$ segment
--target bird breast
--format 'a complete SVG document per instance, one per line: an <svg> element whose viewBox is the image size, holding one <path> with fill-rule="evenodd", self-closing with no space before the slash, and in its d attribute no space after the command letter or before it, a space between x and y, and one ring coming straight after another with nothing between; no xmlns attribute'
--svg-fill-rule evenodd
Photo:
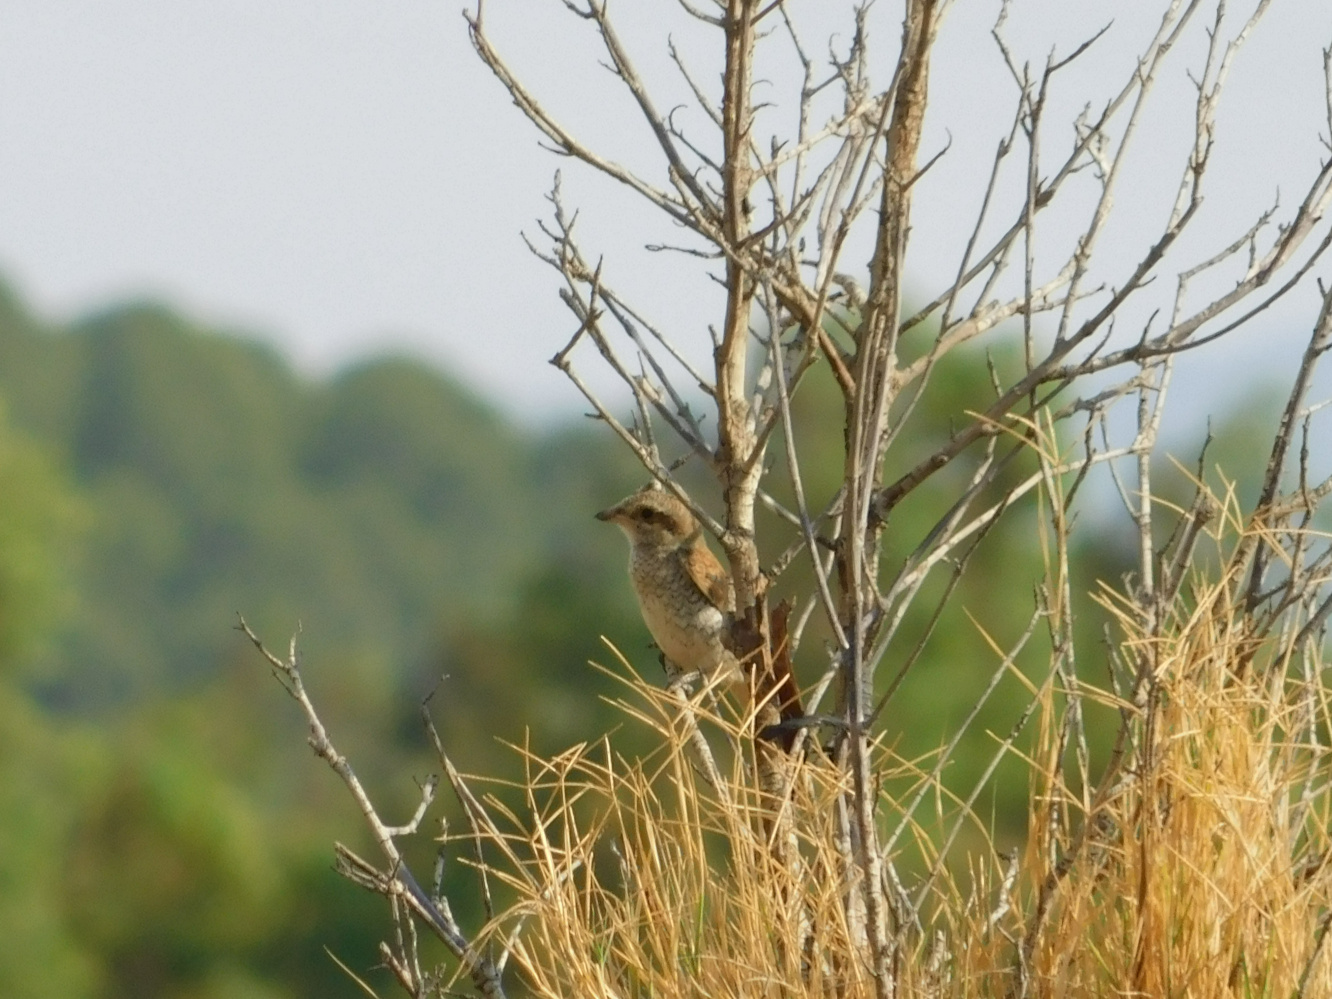
<svg viewBox="0 0 1332 999"><path fill-rule="evenodd" d="M685 553L680 549L636 545L631 553L630 572L645 622L657 645L669 660L681 670L711 672L727 655L721 639L726 616L708 600L689 575L685 565Z"/></svg>

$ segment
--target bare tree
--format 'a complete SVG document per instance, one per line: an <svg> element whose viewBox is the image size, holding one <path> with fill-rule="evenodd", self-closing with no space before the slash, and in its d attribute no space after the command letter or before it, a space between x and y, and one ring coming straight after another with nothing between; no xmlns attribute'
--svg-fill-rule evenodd
<svg viewBox="0 0 1332 999"><path fill-rule="evenodd" d="M687 251L714 260L727 294L708 371L686 370L716 410L716 437L706 434L669 362L686 354L616 293L605 265L583 252L557 185L546 244L533 247L559 274L578 332L554 360L654 476L687 500L661 454L653 422L662 424L714 472L725 505L724 523L693 506L728 555L740 609L734 640L741 653L771 657L764 597L774 577L760 563L754 527L770 442L780 436L797 507L782 514L798 526L818 583L812 596L837 643L829 667L846 736L839 748L854 784L846 806L867 938L882 996L892 992L891 900L885 895L866 723L884 651L927 577L1041 482L1072 474L1076 483L1093 465L1131 457L1138 483L1124 494L1141 538L1137 585L1148 605L1178 579L1162 578L1155 554L1150 462L1173 365L1185 351L1233 332L1304 279L1332 240L1323 218L1332 194L1332 164L1316 165L1295 207L1237 224L1233 244L1191 261L1170 252L1202 206L1222 91L1235 58L1269 4L1236 21L1223 4L1165 4L1158 28L1116 91L1051 139L1045 108L1062 72L1098 42L1101 32L1038 67L1017 62L1005 35L1006 3L992 33L1013 80L1013 116L998 142L982 206L970 233L958 233L955 270L914 314L903 309L915 185L932 163L920 155L933 46L952 2L906 0L898 51L871 57L867 7L854 8L850 45L820 64L801 35L792 4L743 0L680 6L715 32L722 88L716 93L672 50L714 135L689 135L655 103L603 0L566 4L598 36L615 79L631 94L662 157L664 182L626 169L564 128L505 60L486 29L484 5L468 18L476 51L555 151L625 184L694 238ZM1139 260L1109 262L1109 283L1089 284L1122 170L1170 56L1191 29L1208 37L1203 65L1191 67L1196 95L1193 142L1179 163L1174 206ZM968 343L996 335L1006 321L1020 321L1024 363L938 448L904 474L885 482L884 467L913 405L942 358ZM842 487L827 507L810 508L802 487L799 427L792 425L790 396L816 364L830 368L843 395L845 451ZM880 537L898 503L935 473L959 461L969 469L967 484L901 567L882 568ZM793 135L762 134L756 121L754 68L760 49L778 48L792 65L798 125ZM585 337L633 392L635 420L625 423L581 379L570 355ZM1075 454L1046 454L1039 473L992 495L1009 459L1043 433L1061 432L1082 443ZM1174 282L1169 315L1127 337L1114 335L1114 319L1127 303L1164 278ZM1043 227L1071 225L1079 232L1064 259L1038 261L1035 246ZM1239 280L1199 304L1187 294L1200 274L1239 262ZM1112 447L1109 415L1116 403L1135 401L1138 430L1129 444ZM1089 214L1065 190L1088 173L1095 181ZM847 259L858 227L872 233L869 259ZM1025 179L1016 199L997 194L1006 169ZM1259 594L1264 556L1255 562L1251 595ZM875 62L892 72L874 80Z"/></svg>
<svg viewBox="0 0 1332 999"><path fill-rule="evenodd" d="M1021 59L1006 32L1010 3L1003 3L991 37L1011 76L1011 114L1000 127L973 224L956 234L951 272L928 288L914 312L906 306L918 182L949 149L922 150L933 53L953 0L902 0L898 42L872 51L869 4L849 9L846 40L816 59L799 8L786 0L679 0L679 18L711 34L710 63L699 68L668 42L669 55L694 101L687 114L655 97L605 0L564 0L604 51L604 63L636 109L658 160L653 170L632 170L565 127L501 52L481 1L466 17L475 50L555 154L624 186L684 234L672 251L696 260L725 290L724 307L708 327L711 365L699 366L700 340L664 331L616 289L616 263L584 248L558 181L533 251L556 271L576 330L553 360L653 477L685 501L726 552L738 606L731 642L754 676L751 724L766 788L778 800L795 793L788 769L817 723L831 727L833 759L846 780L836 806L840 878L847 917L880 999L899 994L904 950L929 886L908 895L891 867L892 848L921 798L903 804L895 833L883 828L873 748L886 653L931 574L961 571L974 544L1027 496L1050 497L1056 585L1067 589L1071 504L1092 467L1107 465L1136 528L1135 625L1148 638L1164 628L1199 536L1218 511L1202 487L1163 545L1151 467L1172 372L1194 349L1232 335L1313 275L1331 241L1332 162L1310 164L1303 191L1251 219L1233 219L1229 245L1184 251L1180 240L1200 215L1217 137L1217 114L1232 66L1270 4L1263 0L1238 16L1223 2L1162 2L1155 30L1126 73L1073 120L1048 120L1065 72L1103 41L1104 27L1035 66ZM1310 378L1328 343L1332 296L1318 288L1324 304L1275 439L1252 534L1233 557L1245 567L1244 612L1251 636L1278 635L1316 662L1332 600L1323 591L1332 555L1305 530L1332 480L1313 481L1307 456ZM1069 701L1057 739L1081 771L1065 783L1085 789L1081 825L1052 809L1047 868L1015 938L1015 995L1031 991L1031 967L1065 878L1114 831L1098 812L1149 759L1160 668L1149 643L1122 664L1122 731L1106 772L1089 773L1067 592L1046 591L1026 634L1045 621L1055 650L1052 674ZM1193 133L1176 162L1157 164L1157 175L1173 177L1174 202L1135 260L1102 251L1118 191L1158 85L1165 76L1192 81ZM889 456L910 448L904 429L941 361L968 345L1018 341L1022 363L1012 371L991 365L992 396L975 402L936 449L893 478L884 474ZM842 401L842 478L832 497L809 496L792 397L815 370L829 372ZM775 675L813 616L832 639L825 673L812 687L803 718L780 721L773 712ZM882 541L902 500L950 466L966 472L934 524L920 538L894 539L911 553L900 564L884 562ZM816 582L787 623L767 599L777 576L805 558ZM772 566L761 562L755 511L765 505L794 528L798 539ZM714 477L724 513L718 520L675 479L684 460L695 460ZM630 416L592 388L582 358L616 373L632 399ZM1166 304L1137 329L1115 329L1116 317L1167 286ZM764 105L793 109L791 132L765 131ZM786 68L766 81L763 106L755 98L758 64ZM497 989L492 964L470 968L482 990ZM1016 456L1034 454L1036 470L1013 479ZM1182 62L1186 40L1200 40L1201 61ZM796 732L790 756L769 735ZM1058 257L1037 247L1068 244ZM1042 244L1046 232L1076 235Z"/></svg>

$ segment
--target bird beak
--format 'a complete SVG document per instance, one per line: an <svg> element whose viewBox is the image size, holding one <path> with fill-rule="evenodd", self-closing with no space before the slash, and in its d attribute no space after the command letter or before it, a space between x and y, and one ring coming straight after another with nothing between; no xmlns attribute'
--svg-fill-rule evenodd
<svg viewBox="0 0 1332 999"><path fill-rule="evenodd" d="M596 519L605 522L613 521L621 512L620 506L617 505L601 511L595 514Z"/></svg>

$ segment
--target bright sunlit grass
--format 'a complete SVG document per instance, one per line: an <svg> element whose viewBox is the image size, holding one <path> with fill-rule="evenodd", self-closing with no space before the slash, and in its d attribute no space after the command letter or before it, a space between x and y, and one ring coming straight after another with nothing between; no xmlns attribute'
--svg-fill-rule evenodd
<svg viewBox="0 0 1332 999"><path fill-rule="evenodd" d="M1103 597L1119 623L1118 658L1151 671L1135 693L1080 687L1075 698L1053 677L1034 687L1035 743L1022 753L1031 789L1026 848L1017 855L947 845L910 819L886 860L908 849L938 865L931 879L922 870L886 868L898 995L939 997L1012 996L1332 997L1332 961L1324 944L1332 899L1326 862L1329 834L1328 704L1320 664L1292 654L1294 624L1257 634L1238 609L1243 565L1223 562L1223 569L1184 587L1167 617L1147 633L1141 609L1120 598ZM738 721L703 693L684 703L649 683L633 681L625 712L655 730L659 748L642 760L618 756L613 738L576 747L550 760L528 756L523 809L506 812L492 800L485 830L489 876L506 884L517 900L493 920L479 946L507 946L513 968L532 995L557 997L796 996L856 997L874 995L856 878L854 830L845 813L844 773L812 742L786 765L787 794L771 798L752 776L762 766ZM1083 788L1065 777L1071 704L1095 699L1116 707L1127 720L1117 752ZM883 785L943 780L877 747L876 770ZM903 804L880 793L878 816L884 841L903 815ZM698 732L722 750L708 766L699 760Z"/></svg>

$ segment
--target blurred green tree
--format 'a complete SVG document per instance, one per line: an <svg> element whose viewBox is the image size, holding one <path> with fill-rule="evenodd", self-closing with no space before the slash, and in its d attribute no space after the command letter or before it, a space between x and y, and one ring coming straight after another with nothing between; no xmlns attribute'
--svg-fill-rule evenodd
<svg viewBox="0 0 1332 999"><path fill-rule="evenodd" d="M410 814L419 778L436 769L419 729L418 704L428 693L444 739L465 768L488 774L514 774L521 761L504 740L548 754L624 723L608 703L624 690L588 660L619 669L599 638L605 635L650 679L658 668L624 571L624 540L591 515L643 483L644 471L598 427L579 425L526 434L448 378L406 359L368 360L323 383L300 380L273 351L202 329L162 307L141 304L106 311L64 330L46 327L0 284L0 392L9 398L11 420L0 420L0 831L0 996L322 996L352 989L324 946L358 970L372 966L381 906L332 874L329 844L360 825L336 780L300 752L301 722L229 627L238 609L279 644L299 625L307 678L357 770L389 814ZM920 658L884 710L899 755L925 765L1001 659L983 633L1008 646L1033 608L1042 560L1034 529L983 538L946 611L934 622L928 600L914 604L889 652L893 665ZM950 356L934 373L895 460L905 467L991 392L984 355ZM817 371L794 398L812 504L826 502L841 477L840 402ZM948 786L967 790L1026 703L1020 681L1002 681L951 767ZM956 466L911 495L888 524L883 571L894 573L939 517ZM1086 533L1075 597L1129 569L1113 536ZM989 802L1003 836L1021 836L1022 784L999 780L1004 795ZM808 633L796 666L806 686L823 670L822 635ZM1247 451L1225 425L1212 455L1227 472ZM775 517L760 524L770 563L793 533ZM807 570L798 559L776 592L807 591ZM1078 607L1078 627L1099 633L1101 617L1089 600ZM1018 457L1006 481L1031 471L1030 455ZM946 568L926 588L937 600L947 583ZM468 873L455 863L446 878L461 885ZM634 751L633 725L618 745ZM1040 630L1030 654L1042 660Z"/></svg>
<svg viewBox="0 0 1332 999"><path fill-rule="evenodd" d="M25 686L49 654L51 637L73 608L70 558L84 512L55 457L11 427L0 405L0 833L0 995L33 997L89 995L99 978L97 957L82 949L65 915L57 889L64 871L59 847L76 817L81 798L88 786L84 765L90 757L86 739L41 710L29 697Z"/></svg>

